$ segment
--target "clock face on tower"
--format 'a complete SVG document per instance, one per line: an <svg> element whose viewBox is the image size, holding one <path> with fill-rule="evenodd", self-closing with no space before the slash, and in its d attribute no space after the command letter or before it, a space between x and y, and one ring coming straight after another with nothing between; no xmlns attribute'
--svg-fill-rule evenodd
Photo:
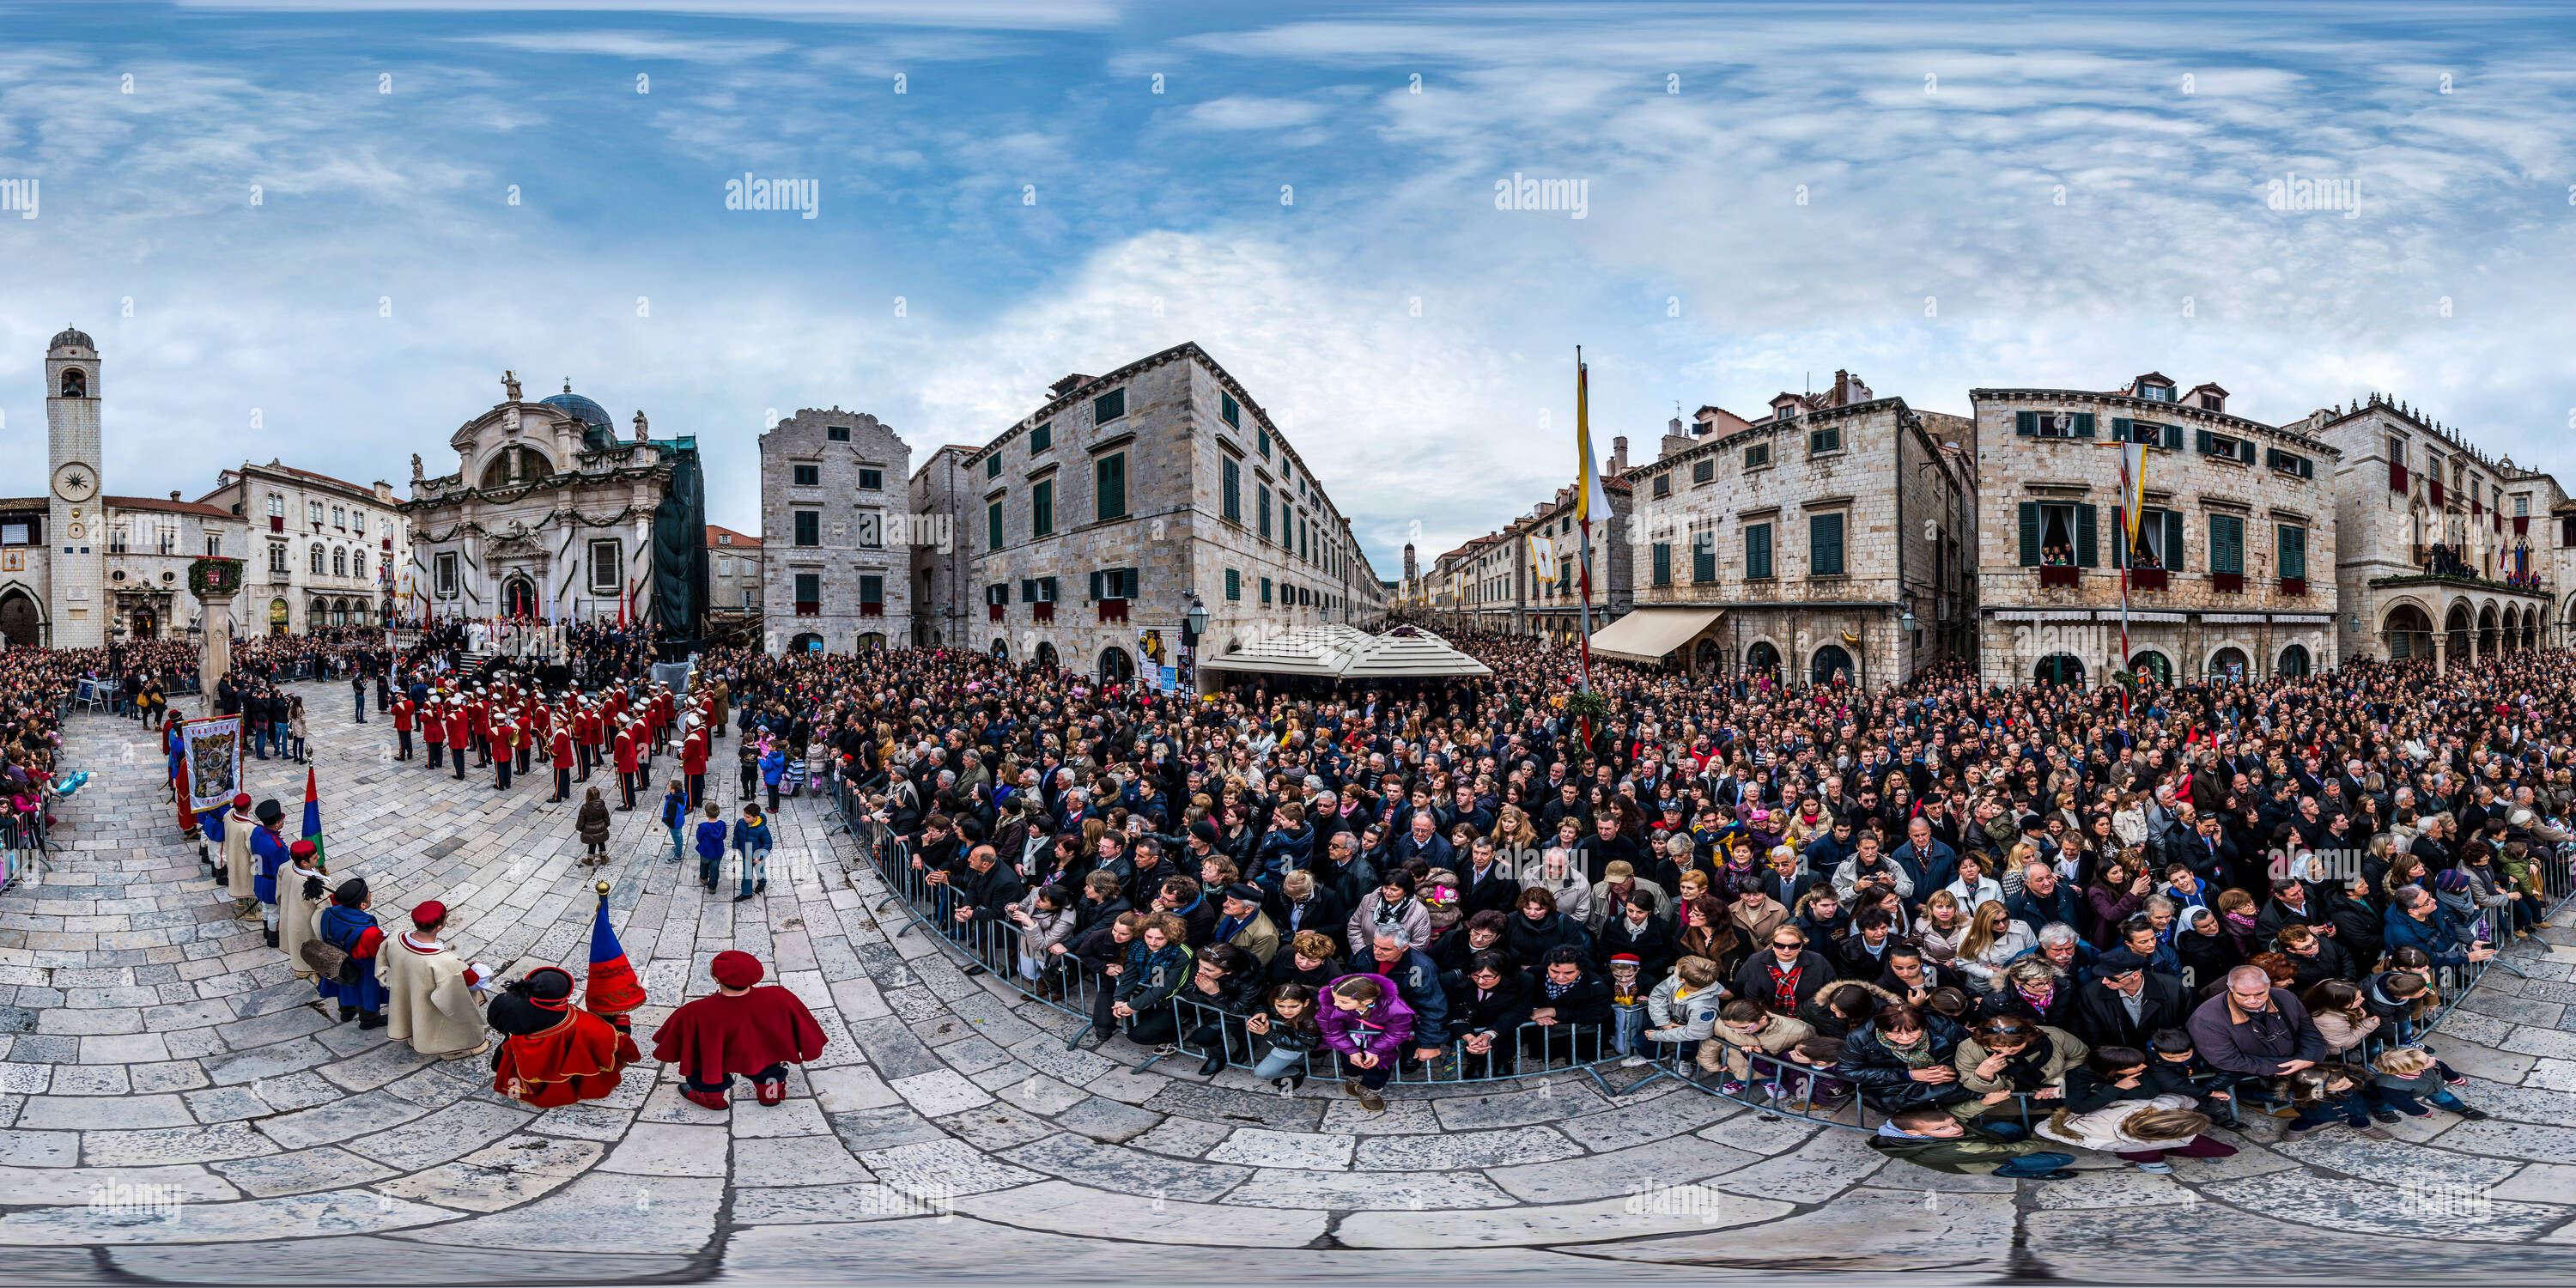
<svg viewBox="0 0 2576 1288"><path fill-rule="evenodd" d="M67 501L76 503L85 502L97 493L96 472L84 463L72 462L61 466L54 478L55 493Z"/></svg>

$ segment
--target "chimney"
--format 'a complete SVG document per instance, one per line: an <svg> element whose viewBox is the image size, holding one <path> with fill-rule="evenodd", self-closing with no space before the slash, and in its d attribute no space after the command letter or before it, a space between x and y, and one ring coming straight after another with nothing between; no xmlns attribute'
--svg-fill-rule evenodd
<svg viewBox="0 0 2576 1288"><path fill-rule="evenodd" d="M1833 404L1837 406L1846 405L1850 386L1850 378L1847 370L1838 369L1835 374L1835 381L1833 389Z"/></svg>
<svg viewBox="0 0 2576 1288"><path fill-rule="evenodd" d="M171 500L176 502L181 500L182 494L180 490L172 490L169 495Z"/></svg>
<svg viewBox="0 0 2576 1288"><path fill-rule="evenodd" d="M1090 375L1075 373L1066 376L1050 386L1051 393L1059 398L1094 381L1096 377Z"/></svg>
<svg viewBox="0 0 2576 1288"><path fill-rule="evenodd" d="M1627 455L1628 439L1623 435L1612 438L1612 451L1608 468L1611 476L1623 475L1627 469Z"/></svg>

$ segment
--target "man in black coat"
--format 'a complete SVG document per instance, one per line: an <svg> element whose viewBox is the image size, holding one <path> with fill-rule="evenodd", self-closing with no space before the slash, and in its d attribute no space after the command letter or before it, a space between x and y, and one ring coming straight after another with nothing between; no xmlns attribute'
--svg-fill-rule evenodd
<svg viewBox="0 0 2576 1288"><path fill-rule="evenodd" d="M1514 905L1520 886L1500 860L1494 843L1490 838L1480 837L1474 841L1466 864L1458 869L1458 907L1462 919L1487 910L1509 912Z"/></svg>
<svg viewBox="0 0 2576 1288"><path fill-rule="evenodd" d="M1515 1066L1514 1035L1530 1017L1530 983L1500 952L1488 950L1476 953L1464 969L1447 973L1442 982L1448 999L1450 1039L1462 1050L1462 1075L1472 1077L1508 1072Z"/></svg>
<svg viewBox="0 0 2576 1288"><path fill-rule="evenodd" d="M2190 991L2176 977L2148 970L2146 958L2124 948L2103 953L2095 963L2096 979L2076 989L2074 1030L2091 1047L2122 1046L2144 1051L2156 1031L2184 1026L2191 1013Z"/></svg>

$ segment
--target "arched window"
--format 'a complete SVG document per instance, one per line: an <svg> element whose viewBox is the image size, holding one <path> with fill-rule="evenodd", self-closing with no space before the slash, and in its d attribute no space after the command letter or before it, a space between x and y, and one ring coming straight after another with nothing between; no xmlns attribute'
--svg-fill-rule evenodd
<svg viewBox="0 0 2576 1288"><path fill-rule="evenodd" d="M317 598L311 602L306 623L307 630L327 624L329 617L328 601Z"/></svg>
<svg viewBox="0 0 2576 1288"><path fill-rule="evenodd" d="M351 560L352 575L362 578L366 576L366 564L367 556L364 548L352 551Z"/></svg>
<svg viewBox="0 0 2576 1288"><path fill-rule="evenodd" d="M345 549L335 549L332 556L333 568L332 574L336 577L345 577L348 572L348 566L347 553Z"/></svg>
<svg viewBox="0 0 2576 1288"><path fill-rule="evenodd" d="M85 372L81 368L74 367L63 370L61 383L61 396L65 398L83 398L87 397Z"/></svg>
<svg viewBox="0 0 2576 1288"><path fill-rule="evenodd" d="M325 548L317 543L310 550L310 569L312 574L317 576L325 574L326 560Z"/></svg>

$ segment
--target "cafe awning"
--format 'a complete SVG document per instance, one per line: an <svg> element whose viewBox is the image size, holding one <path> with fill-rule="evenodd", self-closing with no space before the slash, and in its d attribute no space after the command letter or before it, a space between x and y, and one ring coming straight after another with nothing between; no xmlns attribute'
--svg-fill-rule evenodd
<svg viewBox="0 0 2576 1288"><path fill-rule="evenodd" d="M1721 618L1724 610L1715 608L1656 608L1638 608L1590 636L1590 648L1594 653L1646 665L1659 665L1665 657Z"/></svg>

